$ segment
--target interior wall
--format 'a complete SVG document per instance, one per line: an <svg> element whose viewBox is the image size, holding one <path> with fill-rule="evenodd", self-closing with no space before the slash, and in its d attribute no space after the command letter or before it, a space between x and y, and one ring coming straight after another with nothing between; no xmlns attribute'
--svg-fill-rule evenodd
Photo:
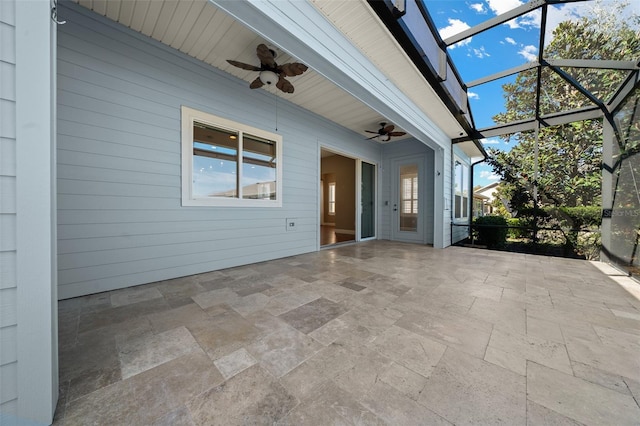
<svg viewBox="0 0 640 426"><path fill-rule="evenodd" d="M327 177L322 179L325 181L325 222L335 222L336 232L341 231L346 231L355 233L356 223L356 209L355 166L356 162L354 159L338 155L327 156L321 159L321 173ZM335 216L328 215L328 186L331 181L336 181L336 209Z"/></svg>
<svg viewBox="0 0 640 426"><path fill-rule="evenodd" d="M324 182L323 189L323 210L322 208L323 217L321 218L322 224L331 225L335 225L335 215L329 214L329 184L337 181L335 173L322 173L321 178ZM322 165L321 170L322 172Z"/></svg>
<svg viewBox="0 0 640 426"><path fill-rule="evenodd" d="M278 102L278 132L283 138L283 207L276 208L181 207L180 107L184 105L251 126L271 131L275 129L274 94L263 90L250 90L247 82L224 73L76 5L65 3L60 6L60 18L68 23L58 27L58 273L60 298L66 298L314 251L318 248L319 207L320 145L325 138L335 145L335 149L375 163L380 162L382 146L287 102L284 94ZM295 218L296 228L288 231L287 218ZM354 230L353 214L348 227Z"/></svg>

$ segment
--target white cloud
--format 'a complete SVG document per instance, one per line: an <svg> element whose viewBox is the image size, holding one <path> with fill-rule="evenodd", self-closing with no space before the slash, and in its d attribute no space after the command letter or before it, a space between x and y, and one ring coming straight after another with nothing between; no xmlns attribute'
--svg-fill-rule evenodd
<svg viewBox="0 0 640 426"><path fill-rule="evenodd" d="M487 58L492 55L487 53L487 52L484 48L484 46L481 46L480 49L473 49L473 54L476 55L476 58L481 58L479 59Z"/></svg>
<svg viewBox="0 0 640 426"><path fill-rule="evenodd" d="M541 15L542 17L541 9L536 9L520 17L515 20L517 24L517 28L541 28Z"/></svg>
<svg viewBox="0 0 640 426"><path fill-rule="evenodd" d="M497 15L507 12L523 4L523 2L519 0L486 0L488 4L490 9Z"/></svg>
<svg viewBox="0 0 640 426"><path fill-rule="evenodd" d="M485 179L492 181L500 180L502 178L501 177L493 172L489 171L482 171L479 173L479 177Z"/></svg>
<svg viewBox="0 0 640 426"><path fill-rule="evenodd" d="M508 43L512 45L516 45L517 44L515 40L514 39L510 37L506 37L505 40Z"/></svg>
<svg viewBox="0 0 640 426"><path fill-rule="evenodd" d="M532 27L540 28L541 13L540 9L536 9L518 18L512 20L505 23L507 25L512 29ZM497 15L500 15L513 9L525 3L520 0L487 0L489 7L489 9Z"/></svg>
<svg viewBox="0 0 640 426"><path fill-rule="evenodd" d="M470 7L477 12L482 14L487 13L487 11L484 4L482 3L472 3L474 4L470 4Z"/></svg>
<svg viewBox="0 0 640 426"><path fill-rule="evenodd" d="M478 58L480 58L481 59L492 56L490 54L486 52L484 46L482 46L478 49L474 48L472 49L475 56Z"/></svg>
<svg viewBox="0 0 640 426"><path fill-rule="evenodd" d="M477 93L469 91L467 93L467 97L470 99L480 99L480 97Z"/></svg>
<svg viewBox="0 0 640 426"><path fill-rule="evenodd" d="M538 59L537 53L538 49L538 48L532 45L525 45L521 50L517 52L522 56L529 62L537 61Z"/></svg>
<svg viewBox="0 0 640 426"><path fill-rule="evenodd" d="M442 39L446 39L451 36L458 34L465 30L471 27L466 23L457 19L449 18L448 20L449 26L439 29L439 33ZM451 49L456 47L465 45L470 43L472 39L472 36L449 47Z"/></svg>
<svg viewBox="0 0 640 426"><path fill-rule="evenodd" d="M481 139L481 143L484 145L495 145L500 144L500 139L498 138L484 138L486 139Z"/></svg>

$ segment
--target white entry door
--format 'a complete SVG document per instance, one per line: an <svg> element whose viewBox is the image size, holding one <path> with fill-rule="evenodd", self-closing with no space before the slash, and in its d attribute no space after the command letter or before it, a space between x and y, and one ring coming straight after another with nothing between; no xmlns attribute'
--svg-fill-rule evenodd
<svg viewBox="0 0 640 426"><path fill-rule="evenodd" d="M424 156L416 156L405 159L392 160L392 207L391 211L392 239L399 241L424 243L424 209L425 203L422 194L424 194Z"/></svg>

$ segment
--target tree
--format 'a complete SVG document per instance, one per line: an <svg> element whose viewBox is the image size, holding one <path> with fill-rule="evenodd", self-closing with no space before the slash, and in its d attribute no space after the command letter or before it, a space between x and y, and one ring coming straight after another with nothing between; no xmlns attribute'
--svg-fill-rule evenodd
<svg viewBox="0 0 640 426"><path fill-rule="evenodd" d="M535 132L524 132L502 137L507 141L515 140L517 144L508 152L490 148L488 162L502 178L501 195L511 200L511 207L517 210L538 205L572 206L601 204L602 120L588 120L555 127L542 127L538 136L538 171L536 179L535 148ZM552 40L544 51L544 59L591 59L636 60L640 55L640 16L622 12L629 4L621 2L603 8L600 2L596 2L589 15L577 21L565 21L554 30ZM515 82L503 85L506 111L493 117L496 123L501 124L535 117L536 105L537 68L518 73ZM541 115L556 112L567 111L594 104L589 99L557 73L548 68L542 68L539 111ZM604 103L610 98L626 74L615 70L580 68L559 70L569 75ZM534 200L534 191L538 191L538 198Z"/></svg>

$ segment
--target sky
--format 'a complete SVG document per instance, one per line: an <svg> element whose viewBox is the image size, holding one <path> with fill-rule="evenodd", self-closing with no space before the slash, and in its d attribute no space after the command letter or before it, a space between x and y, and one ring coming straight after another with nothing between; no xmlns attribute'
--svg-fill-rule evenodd
<svg viewBox="0 0 640 426"><path fill-rule="evenodd" d="M537 60L541 22L541 10L537 10L474 36L448 48L449 53L463 81L469 83L476 79L490 75L503 70ZM519 0L423 0L443 40L525 3ZM468 89L468 94L476 128L480 129L494 125L492 116L505 110L501 86L514 80L516 76L512 76ZM551 40L553 31L560 22L579 19L589 13L595 2L582 2L578 1L549 7L547 17L547 30L545 34L545 46ZM484 186L499 179L488 166L481 164L474 168L474 185ZM483 141L484 146L510 150L513 145L501 141L497 138ZM630 0L628 10L640 14L640 0ZM600 1L606 7L612 0Z"/></svg>

